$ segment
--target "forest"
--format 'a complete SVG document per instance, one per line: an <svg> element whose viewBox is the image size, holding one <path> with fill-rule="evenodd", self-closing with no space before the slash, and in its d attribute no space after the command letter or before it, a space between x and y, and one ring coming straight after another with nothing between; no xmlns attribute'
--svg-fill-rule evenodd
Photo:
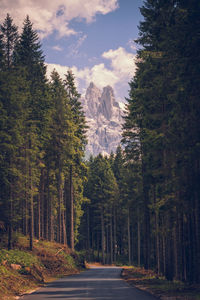
<svg viewBox="0 0 200 300"><path fill-rule="evenodd" d="M169 280L179 280L185 282L200 283L200 128L199 124L200 114L200 21L199 17L200 2L196 0L167 1L161 0L146 0L140 10L144 20L139 23L139 30L136 73L130 82L129 96L126 100L122 142L114 153L107 157L100 154L87 160L84 153L87 142L87 125L75 82L75 78L71 71L67 69L64 81L54 69L51 75L51 80L47 80L45 59L39 37L27 15L20 35L9 13L0 27L0 203L0 238L7 236L7 248L12 249L17 234L29 235L30 249L34 247L34 238L55 241L68 245L72 250L83 251L87 260L100 261L104 264L121 263L142 266L146 269L152 269Z"/></svg>
<svg viewBox="0 0 200 300"><path fill-rule="evenodd" d="M83 182L85 181L87 169L83 161L86 138L85 133L86 127L85 118L79 100L80 95L77 91L74 81L74 76L70 70L66 70L66 75L63 81L55 70L51 73L51 81L47 80L44 58L38 36L28 16L24 22L22 32L20 36L9 13L1 27L0 45L1 53L0 91L1 121L0 141L1 153L0 159L1 195L1 209L0 218L2 231L6 230L8 234L8 248L12 249L13 233L19 231L26 235L30 234L30 250L33 246L33 237L55 240L61 243L68 243L73 250L82 213L81 205L84 200L83 193Z"/></svg>

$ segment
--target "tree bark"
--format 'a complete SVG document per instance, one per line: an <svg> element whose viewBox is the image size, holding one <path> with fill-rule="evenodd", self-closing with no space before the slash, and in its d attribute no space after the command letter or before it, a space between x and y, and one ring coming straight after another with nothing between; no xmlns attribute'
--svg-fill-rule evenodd
<svg viewBox="0 0 200 300"><path fill-rule="evenodd" d="M71 164L70 169L70 177L69 175L70 179L70 245L72 250L74 250L74 201L73 197L74 199L73 188L73 168Z"/></svg>
<svg viewBox="0 0 200 300"><path fill-rule="evenodd" d="M30 249L32 252L33 248L33 244L34 230L34 217L33 200L33 194L32 177L32 170L30 165L29 167L29 172L30 188L30 205L29 203L30 207L30 230L29 228L30 232Z"/></svg>
<svg viewBox="0 0 200 300"><path fill-rule="evenodd" d="M10 182L10 186L9 201L9 217L8 232L8 250L12 249L12 233L13 229L12 226L13 228L12 222L13 224L13 200L12 189L11 184Z"/></svg>
<svg viewBox="0 0 200 300"><path fill-rule="evenodd" d="M57 187L58 203L58 209L57 214L58 212L57 230L57 242L61 243L62 239L62 217L61 212L62 196L62 181L61 177L62 175L61 173L62 171L60 158L59 159L58 177Z"/></svg>
<svg viewBox="0 0 200 300"><path fill-rule="evenodd" d="M105 264L105 234L104 225L104 221L103 208L101 208L101 240L102 256L102 263Z"/></svg>
<svg viewBox="0 0 200 300"><path fill-rule="evenodd" d="M128 207L128 215L127 226L128 240L128 257L129 265L131 265L131 242L130 227L130 211Z"/></svg>
<svg viewBox="0 0 200 300"><path fill-rule="evenodd" d="M140 268L141 262L141 239L140 224L139 215L139 211L138 209L137 224L137 263Z"/></svg>
<svg viewBox="0 0 200 300"><path fill-rule="evenodd" d="M112 213L111 211L110 222L110 263L113 264L113 232L112 217Z"/></svg>
<svg viewBox="0 0 200 300"><path fill-rule="evenodd" d="M116 234L117 236L116 231L116 207L114 207L114 234L113 232L114 238L114 242L113 240L114 248L114 261L116 264L117 256L117 239Z"/></svg>
<svg viewBox="0 0 200 300"><path fill-rule="evenodd" d="M90 219L89 208L87 205L87 212L86 210L87 216L87 248L89 251L90 247Z"/></svg>
<svg viewBox="0 0 200 300"><path fill-rule="evenodd" d="M67 241L66 228L65 215L63 211L62 213L62 241L64 245L67 245Z"/></svg>

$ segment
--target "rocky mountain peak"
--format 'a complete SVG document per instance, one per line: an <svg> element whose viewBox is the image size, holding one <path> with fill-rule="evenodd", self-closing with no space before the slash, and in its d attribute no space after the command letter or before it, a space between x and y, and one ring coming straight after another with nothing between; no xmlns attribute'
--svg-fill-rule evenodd
<svg viewBox="0 0 200 300"><path fill-rule="evenodd" d="M88 91L90 89L97 88L93 82L90 82L89 86L88 87Z"/></svg>
<svg viewBox="0 0 200 300"><path fill-rule="evenodd" d="M83 108L85 109L86 120L89 127L87 135L88 135L87 156L91 154L95 156L100 153L105 154L110 154L112 150L114 152L119 144L121 139L122 110L121 109L118 102L116 102L113 87L109 86L104 87L102 91L91 82L86 92L85 98L82 99Z"/></svg>
<svg viewBox="0 0 200 300"><path fill-rule="evenodd" d="M92 81L86 91L86 94L85 99L87 104L86 115L86 116L91 117L93 117L97 115L97 112L101 95L101 93L100 89L97 88L93 82Z"/></svg>
<svg viewBox="0 0 200 300"><path fill-rule="evenodd" d="M107 120L110 120L112 116L113 112L113 107L115 100L114 96L114 92L111 86L107 86L103 88L103 90L100 101L101 102L99 108L98 112L103 114Z"/></svg>
<svg viewBox="0 0 200 300"><path fill-rule="evenodd" d="M103 90L102 95L107 95L107 97L114 98L114 91L112 87L108 85L109 86L104 87Z"/></svg>

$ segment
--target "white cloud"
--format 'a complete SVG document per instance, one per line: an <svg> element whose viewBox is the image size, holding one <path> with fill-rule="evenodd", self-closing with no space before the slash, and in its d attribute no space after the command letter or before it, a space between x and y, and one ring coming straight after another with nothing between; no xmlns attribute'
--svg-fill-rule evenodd
<svg viewBox="0 0 200 300"><path fill-rule="evenodd" d="M118 49L114 50L110 49L109 51L103 53L102 56L102 57L110 60L113 71L121 78L126 77L128 77L134 74L135 70L134 56L132 53L128 53L124 48L120 47Z"/></svg>
<svg viewBox="0 0 200 300"><path fill-rule="evenodd" d="M74 29L70 27L70 21L74 19L84 20L88 23L94 21L96 14L106 14L118 8L118 0L58 0L54 1L44 0L1 0L0 21L1 23L5 18L7 13L10 13L11 17L13 18L15 23L20 27L27 14L29 15L31 20L34 24L34 28L40 31L40 37L43 38L51 34L55 31L57 31L60 37L74 35L77 33Z"/></svg>
<svg viewBox="0 0 200 300"><path fill-rule="evenodd" d="M124 90L128 91L128 83L135 73L136 68L135 63L135 57L132 53L128 53L124 48L120 47L115 50L110 50L102 54L102 58L106 59L110 61L110 68L106 67L104 63L97 64L90 68L86 67L79 70L75 65L71 69L74 74L76 79L76 83L80 92L83 93L84 89L88 86L90 82L94 82L100 89L108 85L112 86L115 89L117 98L126 96ZM55 68L62 78L64 78L64 73L65 75L69 67L53 64L48 64L48 74L50 74L54 68Z"/></svg>
<svg viewBox="0 0 200 300"><path fill-rule="evenodd" d="M69 68L68 66L64 66L57 64L46 64L47 66L47 77L50 78L50 76L53 70L56 69L57 72L59 73L60 77L64 79L65 76L63 75L67 74L67 72Z"/></svg>
<svg viewBox="0 0 200 300"><path fill-rule="evenodd" d="M127 44L130 48L131 50L136 51L138 50L138 44L133 40L135 39L130 39Z"/></svg>
<svg viewBox="0 0 200 300"><path fill-rule="evenodd" d="M69 46L68 50L69 50L68 56L77 56L79 52L79 49L87 37L87 35L85 34L80 33L80 36L76 42L76 43L73 44Z"/></svg>
<svg viewBox="0 0 200 300"><path fill-rule="evenodd" d="M62 47L58 46L60 45L56 45L52 47L53 50L58 51L63 51Z"/></svg>

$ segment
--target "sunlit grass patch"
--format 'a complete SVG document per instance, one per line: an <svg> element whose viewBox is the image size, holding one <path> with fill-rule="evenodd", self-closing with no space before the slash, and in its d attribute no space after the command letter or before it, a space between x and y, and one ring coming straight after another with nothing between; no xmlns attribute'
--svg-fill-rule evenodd
<svg viewBox="0 0 200 300"><path fill-rule="evenodd" d="M14 241L14 249L8 251L6 248L6 242L1 243L0 248L0 299L3 300L14 299L14 295L20 295L28 290L32 290L46 282L52 281L54 279L66 275L74 274L79 272L80 258L65 245L54 242L34 239L34 244L33 251L29 251L29 237L17 234Z"/></svg>
<svg viewBox="0 0 200 300"><path fill-rule="evenodd" d="M18 264L22 266L23 267L29 267L33 265L34 264L39 264L39 260L38 259L35 255L28 252L22 251L17 249L11 250L7 250L3 249L1 250L0 251L0 263L6 263L10 265L13 264Z"/></svg>

